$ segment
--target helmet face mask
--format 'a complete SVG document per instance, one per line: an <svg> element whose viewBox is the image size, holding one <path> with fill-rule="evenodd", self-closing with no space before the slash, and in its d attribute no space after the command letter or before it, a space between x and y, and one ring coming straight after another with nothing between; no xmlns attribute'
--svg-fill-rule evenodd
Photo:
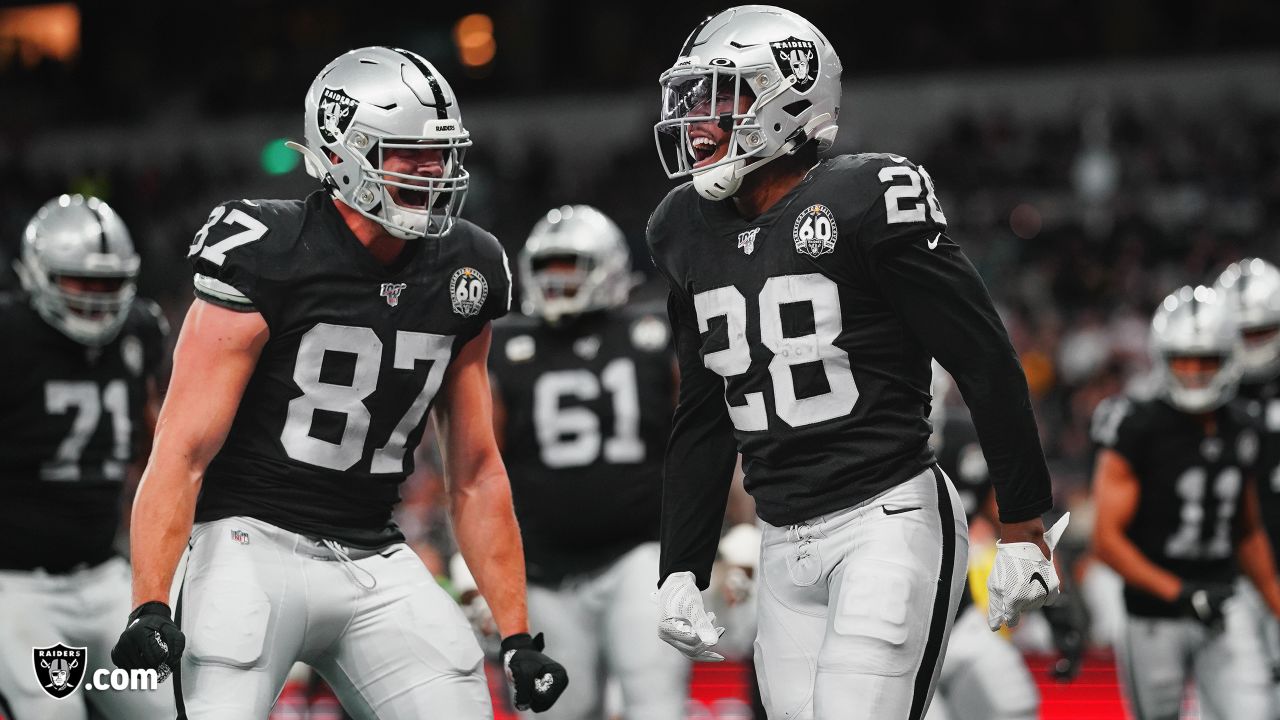
<svg viewBox="0 0 1280 720"><path fill-rule="evenodd" d="M1240 336L1229 308L1222 295L1209 288L1186 286L1166 297L1153 317L1152 326L1152 351L1160 386L1167 400L1179 410L1192 413L1210 412L1229 401L1236 393L1242 372Z"/></svg>
<svg viewBox="0 0 1280 720"><path fill-rule="evenodd" d="M732 8L706 20L690 35L673 66L661 75L662 107L660 118L654 129L655 141L665 171L672 178L691 176L699 195L717 201L735 195L745 175L813 140L821 152L832 145L838 129L841 62L825 36L804 18L782 8L755 5ZM714 122L728 136L722 157L709 164L693 143L696 126ZM702 101L716 98L715 107ZM728 112L718 101L727 100Z"/></svg>
<svg viewBox="0 0 1280 720"><path fill-rule="evenodd" d="M626 302L633 284L629 252L623 232L605 215L591 206L577 205L553 209L536 224L517 259L522 291L522 308L525 314L538 317L553 325L588 312L620 306Z"/></svg>
<svg viewBox="0 0 1280 720"><path fill-rule="evenodd" d="M44 320L72 340L93 347L107 344L117 336L125 321L136 294L136 279L140 263L125 225L109 206L96 198L77 195L65 195L46 202L29 222L24 232L20 259L15 262L15 269L33 307Z"/></svg>
<svg viewBox="0 0 1280 720"><path fill-rule="evenodd" d="M1237 317L1243 343L1241 358L1244 380L1251 382L1265 382L1280 375L1280 269L1259 258L1246 258L1229 266L1219 277L1214 289L1224 296Z"/></svg>
<svg viewBox="0 0 1280 720"><path fill-rule="evenodd" d="M352 51L334 60L317 76L307 94L304 133L307 145L289 144L304 155L308 173L322 180L334 196L362 215L384 226L389 234L404 239L444 236L451 230L462 209L470 179L462 163L465 150L472 142L463 125L455 96L445 79L424 59L410 51L381 47L370 47ZM430 174L415 172L425 165L438 169ZM430 157L431 162L413 162L414 158Z"/></svg>

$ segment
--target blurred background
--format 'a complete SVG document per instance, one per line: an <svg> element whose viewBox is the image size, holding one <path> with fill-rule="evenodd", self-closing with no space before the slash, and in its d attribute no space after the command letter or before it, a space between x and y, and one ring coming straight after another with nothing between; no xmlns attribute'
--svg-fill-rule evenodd
<svg viewBox="0 0 1280 720"><path fill-rule="evenodd" d="M1061 508L1083 510L1092 457L1087 425L1096 403L1139 379L1147 368L1146 328L1157 301L1180 284L1210 282L1227 263L1249 254L1280 261L1280 4L1263 0L1073 0L888 3L796 2L784 3L823 29L843 59L845 84L837 152L893 151L929 168L956 239L976 264L996 298L1027 372ZM176 329L192 297L186 247L214 205L231 198L300 197L317 187L282 141L301 138L303 95L318 69L347 49L374 44L408 47L432 61L453 84L474 143L465 161L474 179L464 215L495 233L513 256L538 217L561 203L589 203L611 215L628 234L639 267L651 274L642 234L647 215L671 186L654 153L651 127L658 113L657 80L697 21L727 5L697 1L620 4L526 0L403 4L226 0L216 3L0 3L0 287L17 284L9 268L23 225L42 202L63 192L92 193L110 202L126 220L143 257L140 292L161 302ZM432 447L423 447L419 473L405 487L401 523L433 570L443 575L451 547ZM663 294L651 276L640 299ZM750 506L733 508L731 520L750 520Z"/></svg>

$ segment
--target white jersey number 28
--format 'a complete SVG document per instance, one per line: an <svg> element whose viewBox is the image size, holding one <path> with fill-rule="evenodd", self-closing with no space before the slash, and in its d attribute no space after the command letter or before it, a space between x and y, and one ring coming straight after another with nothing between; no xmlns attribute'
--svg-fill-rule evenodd
<svg viewBox="0 0 1280 720"><path fill-rule="evenodd" d="M776 416L790 427L805 426L845 416L851 412L859 396L847 353L834 344L842 328L838 286L829 278L820 273L771 277L766 281L758 297L758 307L761 343L774 354L768 366L773 388ZM704 365L726 379L746 373L751 365L751 352L746 336L748 302L734 285L697 293L693 298L700 333L708 332L711 318L724 317L727 324L729 347L703 355ZM762 431L768 429L769 419L763 392L744 394L745 404L727 407L733 424L739 431ZM792 366L821 362L829 388L826 393L802 398L796 396ZM783 333L781 306L805 302L812 309L814 332L790 338Z"/></svg>

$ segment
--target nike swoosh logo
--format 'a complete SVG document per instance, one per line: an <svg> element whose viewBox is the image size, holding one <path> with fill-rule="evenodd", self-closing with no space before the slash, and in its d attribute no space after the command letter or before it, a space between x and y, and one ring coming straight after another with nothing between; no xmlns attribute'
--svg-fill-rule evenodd
<svg viewBox="0 0 1280 720"><path fill-rule="evenodd" d="M1046 581L1039 572L1035 572L1030 576L1029 582L1039 582L1044 589L1046 594L1049 592Z"/></svg>
<svg viewBox="0 0 1280 720"><path fill-rule="evenodd" d="M896 508L891 508L887 506L882 506L882 509L885 515L896 515L920 509L919 506L902 507Z"/></svg>
<svg viewBox="0 0 1280 720"><path fill-rule="evenodd" d="M933 250L938 246L941 237L941 233L938 233L933 239L927 242L928 249Z"/></svg>
<svg viewBox="0 0 1280 720"><path fill-rule="evenodd" d="M384 553L378 553L381 557L388 558L401 550L402 548L397 547L390 549Z"/></svg>

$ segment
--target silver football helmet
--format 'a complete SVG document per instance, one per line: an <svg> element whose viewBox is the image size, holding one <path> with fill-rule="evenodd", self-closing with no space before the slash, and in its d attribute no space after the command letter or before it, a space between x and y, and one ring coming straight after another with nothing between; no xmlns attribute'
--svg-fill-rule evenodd
<svg viewBox="0 0 1280 720"><path fill-rule="evenodd" d="M136 294L136 280L140 262L125 224L108 204L96 198L77 195L61 195L45 203L29 221L23 234L20 258L14 262L15 270L34 308L44 320L71 339L89 346L101 346L113 341L123 325Z"/></svg>
<svg viewBox="0 0 1280 720"><path fill-rule="evenodd" d="M1229 305L1236 315L1243 342L1242 361L1244 380L1256 382L1266 381L1280 374L1280 269L1260 258L1246 258L1229 266L1219 277L1214 287L1226 296Z"/></svg>
<svg viewBox="0 0 1280 720"><path fill-rule="evenodd" d="M831 147L836 135L841 93L841 62L825 36L803 17L782 8L762 5L748 5L728 9L702 22L687 39L674 65L660 76L662 103L660 120L655 126L655 141L665 170L671 179L692 175L695 189L706 199L720 200L736 194L745 175L813 140L821 151ZM713 140L695 132L697 125L714 122L728 134L729 147L720 160L701 165L718 150ZM739 100L750 99L750 105L744 111Z"/></svg>
<svg viewBox="0 0 1280 720"><path fill-rule="evenodd" d="M368 47L348 52L332 61L319 73L308 91L305 104L304 133L306 146L290 142L289 146L303 154L308 173L324 182L334 197L385 227L390 234L403 239L444 236L451 230L465 200L470 175L463 167L463 153L471 144L469 133L463 128L458 102L448 82L431 64L413 52L385 47ZM384 170L386 151L436 149L442 152L443 175L439 177Z"/></svg>
<svg viewBox="0 0 1280 720"><path fill-rule="evenodd" d="M1208 412L1226 403L1235 395L1241 375L1240 342L1238 330L1230 308L1220 294L1205 286L1184 286L1165 298L1156 312L1151 325L1153 358L1160 387L1166 398L1178 409L1194 413ZM1173 371L1171 364L1176 358L1216 358L1219 362L1216 369L1198 382L1190 383Z"/></svg>
<svg viewBox="0 0 1280 720"><path fill-rule="evenodd" d="M610 218L596 208L583 204L552 209L536 224L517 258L522 290L522 307L525 314L540 317L553 324L565 317L622 305L626 302L634 284L627 241L622 231ZM560 267L554 267L556 261L562 261Z"/></svg>

